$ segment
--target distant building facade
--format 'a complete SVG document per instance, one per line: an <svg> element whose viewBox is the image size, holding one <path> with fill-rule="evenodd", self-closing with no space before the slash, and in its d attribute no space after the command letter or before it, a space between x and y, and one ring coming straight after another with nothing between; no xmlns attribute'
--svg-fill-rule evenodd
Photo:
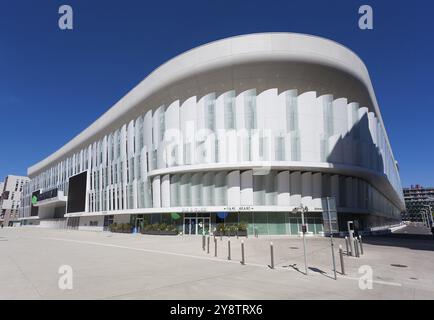
<svg viewBox="0 0 434 320"><path fill-rule="evenodd" d="M8 175L3 183L0 183L0 221L6 226L12 226L19 223L19 209L21 201L21 197L23 190L24 184L31 180L27 177L23 176Z"/></svg>
<svg viewBox="0 0 434 320"><path fill-rule="evenodd" d="M421 213L425 208L426 211L428 205L430 205L432 211L434 208L434 187L424 187L420 185L413 185L409 188L404 188L403 190L406 207L406 210L403 214L403 220L410 221L424 221Z"/></svg>

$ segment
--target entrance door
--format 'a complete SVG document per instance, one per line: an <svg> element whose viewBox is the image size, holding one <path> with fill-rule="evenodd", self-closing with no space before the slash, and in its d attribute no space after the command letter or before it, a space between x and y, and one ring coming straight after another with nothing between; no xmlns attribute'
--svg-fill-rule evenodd
<svg viewBox="0 0 434 320"><path fill-rule="evenodd" d="M196 218L186 218L188 217L184 218L184 234L188 235L192 235L197 234L197 229Z"/></svg>
<svg viewBox="0 0 434 320"><path fill-rule="evenodd" d="M142 218L136 218L135 229L136 227L136 232L139 233L140 233L142 224L144 219Z"/></svg>
<svg viewBox="0 0 434 320"><path fill-rule="evenodd" d="M200 218L192 217L187 217L185 218L184 219L184 234L187 235L194 235L198 234L200 235L205 234L209 234L210 228L210 218L208 217L198 217Z"/></svg>
<svg viewBox="0 0 434 320"><path fill-rule="evenodd" d="M208 217L199 217L201 218L197 218L197 225L198 227L197 234L201 235L204 234L209 234L210 228L210 218Z"/></svg>
<svg viewBox="0 0 434 320"><path fill-rule="evenodd" d="M103 230L106 231L110 230L109 229L109 227L113 222L113 215L108 215L110 216L104 216Z"/></svg>

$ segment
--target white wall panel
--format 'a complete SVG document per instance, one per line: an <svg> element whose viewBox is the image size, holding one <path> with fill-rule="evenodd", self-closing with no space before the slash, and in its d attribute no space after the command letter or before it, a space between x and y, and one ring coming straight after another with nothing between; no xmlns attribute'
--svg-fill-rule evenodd
<svg viewBox="0 0 434 320"><path fill-rule="evenodd" d="M238 171L232 171L227 174L227 184L228 188L227 193L227 197L228 205L240 205L240 171L236 170Z"/></svg>
<svg viewBox="0 0 434 320"><path fill-rule="evenodd" d="M307 92L298 96L298 105L299 119L301 154L301 160L308 162L313 162L318 160L316 156L318 153L319 148L316 146L319 145L318 137L316 137L317 130L314 128L318 126L318 119L315 119L315 109L317 106L316 92Z"/></svg>
<svg viewBox="0 0 434 320"><path fill-rule="evenodd" d="M203 184L202 189L203 192L202 197L203 205L206 206L213 206L214 204L214 192L215 186L214 177L215 173L213 172L205 172L203 176Z"/></svg>
<svg viewBox="0 0 434 320"><path fill-rule="evenodd" d="M181 206L190 206L191 204L191 175L189 174L182 174L180 180L180 202Z"/></svg>
<svg viewBox="0 0 434 320"><path fill-rule="evenodd" d="M251 170L246 170L248 171L243 171L241 174L241 205L253 205L253 171Z"/></svg>
<svg viewBox="0 0 434 320"><path fill-rule="evenodd" d="M143 134L144 144L146 148L148 153L150 153L152 149L153 144L152 141L152 110L150 110L144 115L143 124Z"/></svg>
<svg viewBox="0 0 434 320"><path fill-rule="evenodd" d="M192 175L191 186L191 200L192 206L201 206L202 204L202 173L196 173Z"/></svg>
<svg viewBox="0 0 434 320"><path fill-rule="evenodd" d="M128 159L134 156L134 120L132 120L128 123L127 132L127 155Z"/></svg>
<svg viewBox="0 0 434 320"><path fill-rule="evenodd" d="M196 126L196 95L188 99L182 103L180 110L180 127L184 140L183 164L195 164L195 148Z"/></svg>
<svg viewBox="0 0 434 320"><path fill-rule="evenodd" d="M271 171L266 175L264 176L265 180L265 205L270 206L278 205L277 204L277 184L276 171Z"/></svg>
<svg viewBox="0 0 434 320"><path fill-rule="evenodd" d="M290 202L291 206L295 206L296 207L300 206L301 202L302 185L301 176L301 172L291 172L290 175Z"/></svg>
<svg viewBox="0 0 434 320"><path fill-rule="evenodd" d="M290 176L289 171L282 171L277 174L277 204L280 206L290 206Z"/></svg>
<svg viewBox="0 0 434 320"><path fill-rule="evenodd" d="M331 193L331 197L334 197L336 201L336 205L339 206L340 201L339 192L339 176L337 175L333 175L330 177Z"/></svg>
<svg viewBox="0 0 434 320"><path fill-rule="evenodd" d="M345 180L346 186L346 207L351 208L354 206L353 199L353 186L352 179L351 177L347 177Z"/></svg>
<svg viewBox="0 0 434 320"><path fill-rule="evenodd" d="M302 185L302 197L301 201L303 205L303 206L312 207L312 173L310 172L304 172L306 173L302 173L301 177Z"/></svg>
<svg viewBox="0 0 434 320"><path fill-rule="evenodd" d="M322 196L322 174L320 173L316 173L312 174L312 207L317 208L322 208L322 204L321 200Z"/></svg>
<svg viewBox="0 0 434 320"><path fill-rule="evenodd" d="M161 206L161 185L160 176L155 176L152 181L153 199L153 207L156 208L160 208Z"/></svg>
<svg viewBox="0 0 434 320"><path fill-rule="evenodd" d="M161 203L162 207L169 207L171 206L170 199L170 177L167 173L167 175L162 176L161 183Z"/></svg>
<svg viewBox="0 0 434 320"><path fill-rule="evenodd" d="M178 165L182 163L182 152L183 150L182 137L180 133L179 100L177 100L169 105L165 113L165 122L166 128L164 140L164 144L166 147L165 157L167 166L170 167Z"/></svg>

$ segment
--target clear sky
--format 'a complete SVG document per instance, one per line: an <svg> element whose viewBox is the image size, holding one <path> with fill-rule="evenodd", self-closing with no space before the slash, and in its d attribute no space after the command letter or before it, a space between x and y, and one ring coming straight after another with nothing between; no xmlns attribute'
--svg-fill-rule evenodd
<svg viewBox="0 0 434 320"><path fill-rule="evenodd" d="M368 67L395 157L400 164L402 182L404 186L412 184L434 185L434 134L432 127L434 112L433 94L434 58L434 5L425 0L401 1L306 0L262 1L253 0L245 1L238 0L110 1L106 0L78 1L11 1L0 0L0 181L6 174L26 174L27 168L57 150L89 125L159 65L186 50L211 41L239 34L273 31L310 33L332 39L345 45L357 53ZM63 4L71 5L74 11L74 31L63 31L58 28L58 7ZM372 5L374 12L374 31L363 31L358 28L358 8L363 4Z"/></svg>

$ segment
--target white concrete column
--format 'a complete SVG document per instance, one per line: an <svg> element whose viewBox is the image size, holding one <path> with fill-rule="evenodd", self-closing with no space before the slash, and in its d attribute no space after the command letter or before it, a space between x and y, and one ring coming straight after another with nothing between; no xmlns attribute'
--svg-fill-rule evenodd
<svg viewBox="0 0 434 320"><path fill-rule="evenodd" d="M227 195L228 205L240 205L240 171L232 171L227 174L227 182L228 188Z"/></svg>
<svg viewBox="0 0 434 320"><path fill-rule="evenodd" d="M202 173L196 173L192 175L191 186L191 194L192 206L201 206L202 204Z"/></svg>
<svg viewBox="0 0 434 320"><path fill-rule="evenodd" d="M270 171L269 174L264 176L265 180L265 205L270 206L272 206L277 205L277 183L276 179L277 179L276 175L276 171Z"/></svg>
<svg viewBox="0 0 434 320"><path fill-rule="evenodd" d="M322 174L320 173L314 173L312 176L312 188L313 186L312 194L312 198L313 198L312 202L312 206L315 208L321 208L322 210L322 203L321 199L322 195Z"/></svg>
<svg viewBox="0 0 434 320"><path fill-rule="evenodd" d="M291 172L290 175L290 205L293 206L298 207L301 203L301 173L299 172Z"/></svg>
<svg viewBox="0 0 434 320"><path fill-rule="evenodd" d="M353 185L352 180L354 180L350 177L348 177L345 179L346 185L346 205L348 208L352 208L354 207L353 196Z"/></svg>
<svg viewBox="0 0 434 320"><path fill-rule="evenodd" d="M171 206L170 199L170 176L171 175L167 174L163 176L161 182L161 203L162 207L169 207Z"/></svg>
<svg viewBox="0 0 434 320"><path fill-rule="evenodd" d="M152 187L153 203L153 207L156 208L160 208L161 206L161 196L160 198L161 192L161 187L160 176L155 176L152 181Z"/></svg>
<svg viewBox="0 0 434 320"><path fill-rule="evenodd" d="M319 161L315 157L319 150L319 137L317 134L318 129L320 126L320 122L317 116L317 112L315 112L317 108L318 104L316 96L316 92L306 92L298 96L298 112L300 135L301 161L305 161L312 162Z"/></svg>
<svg viewBox="0 0 434 320"><path fill-rule="evenodd" d="M340 206L339 187L339 175L332 175L330 178L330 183L331 189L330 191L331 197L335 197L336 202L336 206L338 207Z"/></svg>
<svg viewBox="0 0 434 320"><path fill-rule="evenodd" d="M203 182L202 187L203 191L202 196L202 205L207 206L213 206L214 204L214 190L215 186L214 185L214 172L208 172L203 175Z"/></svg>
<svg viewBox="0 0 434 320"><path fill-rule="evenodd" d="M277 204L280 206L290 206L290 184L289 171L282 171L277 174Z"/></svg>
<svg viewBox="0 0 434 320"><path fill-rule="evenodd" d="M252 170L248 170L241 173L241 205L253 205L253 172Z"/></svg>
<svg viewBox="0 0 434 320"><path fill-rule="evenodd" d="M303 206L312 207L312 173L310 172L304 172L306 173L302 173L302 198L301 203L302 201Z"/></svg>

